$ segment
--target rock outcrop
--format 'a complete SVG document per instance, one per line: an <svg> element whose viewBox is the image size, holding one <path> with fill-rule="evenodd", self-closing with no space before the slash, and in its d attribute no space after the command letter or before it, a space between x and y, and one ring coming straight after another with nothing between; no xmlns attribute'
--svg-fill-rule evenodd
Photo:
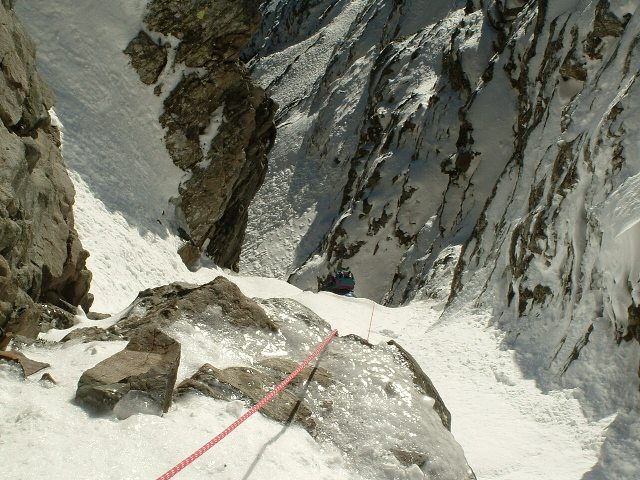
<svg viewBox="0 0 640 480"><path fill-rule="evenodd" d="M49 112L53 105L53 95L36 72L35 47L12 10L13 2L4 0L0 6L0 121L0 174L0 343L3 331L33 337L37 335L43 312L37 302L49 303L72 311L78 304L88 311L93 297L88 293L91 276L85 265L88 254L82 247L75 230L72 210L75 192L61 156L59 131L53 123Z"/></svg>
<svg viewBox="0 0 640 480"><path fill-rule="evenodd" d="M200 0L195 2L171 0L152 0L148 5L144 21L151 35L141 31L125 50L143 82L154 87L156 93L164 96L164 110L159 120L166 129L165 143L173 162L190 175L180 186L180 197L177 208L184 224L180 233L186 242L180 251L183 262L192 269L198 266L200 254L204 252L220 266L237 269L247 221L248 205L263 182L267 167L266 155L272 145L275 135L274 117L276 105L250 78L239 57L240 50L247 45L261 18L257 0L229 1ZM169 82L171 76L180 75L175 87Z"/></svg>
<svg viewBox="0 0 640 480"><path fill-rule="evenodd" d="M237 286L223 277L218 277L211 282L199 287L177 283L146 290L140 293L127 314L106 331L125 338L131 337L135 332L149 328L166 328L185 316L197 317L199 321L211 326L229 323L238 327L271 331L276 331L277 327L274 323L257 304L244 296Z"/></svg>
<svg viewBox="0 0 640 480"><path fill-rule="evenodd" d="M116 408L119 402L134 403L141 398L149 399L160 411L166 412L171 404L173 390L176 380L180 359L180 344L157 329L149 328L138 330L124 350L108 358L82 374L79 380L75 398L77 403L96 413L107 413Z"/></svg>
<svg viewBox="0 0 640 480"><path fill-rule="evenodd" d="M200 286L173 284L141 292L126 314L107 331L111 334L132 339L128 348L84 373L79 383L77 400L93 409L110 412L121 418L134 413L154 413L154 402L166 409L168 381L173 360L161 368L152 366L161 358L154 349L132 347L158 329L181 344L187 357L181 365L189 373L173 393L173 402L187 402L191 395L203 395L217 400L245 402L246 407L254 404L285 378L332 329L327 323L301 304L289 299L252 300L247 298L229 280L219 277L208 284ZM355 336L335 337L325 351L260 411L263 415L285 424L298 423L320 442L330 442L343 451L350 465L366 478L381 478L381 472L392 471L405 476L426 474L445 480L470 480L475 478L465 459L462 451L449 432L450 416L433 385L407 352L397 345L372 345ZM142 352L150 352L151 364L142 358Z"/></svg>

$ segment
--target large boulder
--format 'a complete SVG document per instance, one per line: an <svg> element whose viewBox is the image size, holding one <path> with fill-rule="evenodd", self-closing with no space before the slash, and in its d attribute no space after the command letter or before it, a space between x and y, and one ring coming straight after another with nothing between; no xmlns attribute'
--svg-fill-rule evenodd
<svg viewBox="0 0 640 480"><path fill-rule="evenodd" d="M142 291L129 310L118 322L108 329L109 333L127 337L142 329L168 327L178 320L186 318L192 319L209 326L229 323L234 326L244 329L262 329L273 332L277 330L277 326L255 302L244 296L237 286L223 277L218 277L203 286L196 286L177 283Z"/></svg>
<svg viewBox="0 0 640 480"><path fill-rule="evenodd" d="M81 305L87 311L93 299L88 292L91 276L85 265L88 254L82 247L75 229L72 210L75 192L61 155L59 130L52 124L49 112L53 105L53 95L37 73L34 44L26 33L12 10L13 1L0 4L0 57L2 61L0 72L0 190L0 343L3 331L35 337L39 330L41 309L34 302L44 302L65 308Z"/></svg>
<svg viewBox="0 0 640 480"><path fill-rule="evenodd" d="M119 402L132 403L142 397L154 404L157 410L166 412L171 404L172 393L176 380L180 357L180 344L157 329L148 328L137 331L125 349L110 357L83 373L79 380L75 398L77 403L96 413L107 413L114 409Z"/></svg>

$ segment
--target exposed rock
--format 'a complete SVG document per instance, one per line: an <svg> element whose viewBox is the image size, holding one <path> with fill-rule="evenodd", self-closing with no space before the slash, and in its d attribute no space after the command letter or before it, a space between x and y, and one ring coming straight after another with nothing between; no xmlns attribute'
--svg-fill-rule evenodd
<svg viewBox="0 0 640 480"><path fill-rule="evenodd" d="M274 115L277 107L264 93L262 89L254 85L239 58L240 51L247 43L260 22L259 2L255 0L182 2L177 0L153 0L148 3L144 21L151 31L178 38L173 68L187 67L198 70L185 75L165 99L164 110L159 120L166 129L165 142L173 163L192 174L180 187L179 218L184 218L184 229L190 241L180 249L180 256L189 268L198 268L200 254L205 253L221 266L237 269L247 221L247 207L264 180L267 166L266 156L275 138ZM144 84L154 84L166 62L167 53L163 46L154 43L145 32L141 32L126 49ZM213 138L209 144L202 144L202 136ZM156 84L158 94L162 87Z"/></svg>
<svg viewBox="0 0 640 480"><path fill-rule="evenodd" d="M87 313L87 318L91 320L102 320L111 317L111 315L92 311Z"/></svg>
<svg viewBox="0 0 640 480"><path fill-rule="evenodd" d="M28 358L22 353L17 351L6 352L4 351L0 351L0 359L3 359L13 361L19 364L23 371L24 376L27 377L44 369L50 367L50 364L42 362L35 361Z"/></svg>
<svg viewBox="0 0 640 480"><path fill-rule="evenodd" d="M140 329L150 326L165 327L182 318L196 319L210 325L221 325L227 322L241 328L264 329L270 331L277 331L277 327L274 323L256 303L244 296L237 286L223 277L218 277L211 282L198 287L176 283L161 287L146 290L140 293L129 313L107 330L113 334L129 336Z"/></svg>
<svg viewBox="0 0 640 480"><path fill-rule="evenodd" d="M595 9L595 13L593 27L593 31L589 33L584 42L585 51L592 59L602 59L602 55L600 51L602 47L605 37L619 37L623 33L628 17L622 21L611 12L609 0L599 0Z"/></svg>
<svg viewBox="0 0 640 480"><path fill-rule="evenodd" d="M182 394L189 390L193 389L213 398L230 401L238 399L250 400L252 404L256 403L280 382L281 378L247 367L232 367L221 370L217 369L211 365L205 363L194 376L178 385L178 393ZM260 410L263 414L280 422L297 421L313 434L315 423L311 417L311 411L304 400L300 398L288 389L284 389Z"/></svg>
<svg viewBox="0 0 640 480"><path fill-rule="evenodd" d="M47 384L52 385L57 385L58 382L47 372L41 376L40 381Z"/></svg>
<svg viewBox="0 0 640 480"><path fill-rule="evenodd" d="M75 323L75 316L63 309L54 305L46 304L41 304L41 312L39 330L45 332L51 329L62 329L60 330L71 328Z"/></svg>
<svg viewBox="0 0 640 480"><path fill-rule="evenodd" d="M148 85L154 84L167 63L167 49L162 45L154 42L145 31L140 31L138 35L130 42L124 52L131 57L131 64L138 73L142 82Z"/></svg>
<svg viewBox="0 0 640 480"><path fill-rule="evenodd" d="M408 466L413 464L417 465L421 465L425 463L429 458L427 453L414 451L408 451L397 449L392 449L391 451L396 458L404 465Z"/></svg>
<svg viewBox="0 0 640 480"><path fill-rule="evenodd" d="M306 367L294 381L264 407L263 414L280 422L296 421L320 441L331 441L348 456L364 478L378 478L383 464L402 471L414 471L427 460L434 478L457 480L474 478L438 411L424 396L434 396L433 386L427 394L430 383L422 371L413 367L397 346L364 344L358 336L335 337L323 353ZM271 299L257 301L278 328L277 335L266 329L246 329L229 323L223 328L211 322L207 313L187 314L185 320L197 324L200 334L220 338L220 348L210 352L213 359L222 354L226 365L237 365L229 368L218 368L210 363L205 364L190 378L181 383L176 391L175 402L181 402L186 393L191 392L226 401L242 400L248 408L261 399L288 375L331 330L327 323L307 308L290 299ZM192 334L190 329L176 328L175 332L190 339ZM385 433L381 439L380 428Z"/></svg>
<svg viewBox="0 0 640 480"><path fill-rule="evenodd" d="M451 414L445 405L444 402L430 379L424 372L412 355L410 354L394 340L390 340L388 344L396 347L402 359L407 365L412 372L415 385L426 395L434 399L434 409L439 415L444 426L450 431L451 429Z"/></svg>
<svg viewBox="0 0 640 480"><path fill-rule="evenodd" d="M75 400L81 405L97 413L106 413L114 409L118 402L130 392L145 392L160 410L166 412L170 405L180 360L180 344L157 329L150 328L138 330L124 350L110 357L83 373L78 383Z"/></svg>
<svg viewBox="0 0 640 480"><path fill-rule="evenodd" d="M0 327L8 332L35 337L39 330L41 309L34 302L44 302L59 306L69 304L89 309L92 299L88 292L91 276L84 264L89 253L83 250L74 227L72 208L75 193L61 156L59 132L51 123L49 111L53 104L53 96L36 71L34 44L25 32L11 8L14 2L3 2L0 8L0 57L2 61L0 72L0 208Z"/></svg>
<svg viewBox="0 0 640 480"><path fill-rule="evenodd" d="M100 327L94 326L92 327L87 327L75 329L61 339L61 342L80 340L84 343L95 341L105 341L122 340L123 337L114 334Z"/></svg>

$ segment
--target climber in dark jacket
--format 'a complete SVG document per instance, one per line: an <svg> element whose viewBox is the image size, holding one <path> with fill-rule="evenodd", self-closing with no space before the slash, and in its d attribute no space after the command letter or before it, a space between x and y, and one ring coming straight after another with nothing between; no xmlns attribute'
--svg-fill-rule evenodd
<svg viewBox="0 0 640 480"><path fill-rule="evenodd" d="M335 275L329 275L325 284L327 286L324 289L340 295L351 295L355 287L355 279L349 268L339 268Z"/></svg>

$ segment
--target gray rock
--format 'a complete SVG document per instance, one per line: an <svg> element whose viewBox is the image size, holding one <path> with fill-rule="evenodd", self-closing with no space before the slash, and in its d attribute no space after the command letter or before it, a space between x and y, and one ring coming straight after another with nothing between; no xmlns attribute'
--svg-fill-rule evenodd
<svg viewBox="0 0 640 480"><path fill-rule="evenodd" d="M180 344L157 329L142 329L134 335L125 349L101 362L91 369L84 372L79 380L75 398L77 403L96 413L109 413L123 397L131 391L146 392L153 401L165 413L170 406L173 388L175 384L180 358Z"/></svg>
<svg viewBox="0 0 640 480"><path fill-rule="evenodd" d="M253 368L245 367L231 367L220 370L208 364L204 364L194 376L180 384L177 390L178 394L183 394L190 390L195 390L213 398L229 401L239 399L249 401L248 406L256 403L260 400L281 381L279 377L267 374ZM315 422L311 417L311 411L307 403L286 387L260 410L263 414L279 422L297 421L312 434L316 426Z"/></svg>
<svg viewBox="0 0 640 480"><path fill-rule="evenodd" d="M82 305L87 311L93 299L88 292L91 276L85 265L88 253L84 251L75 231L72 209L75 193L61 156L59 131L51 125L49 110L53 104L53 95L36 72L35 47L11 9L13 2L3 1L0 7L0 57L2 61L0 72L0 190L0 328L13 334L34 337L38 334L42 311L34 302L48 303L59 306Z"/></svg>
<svg viewBox="0 0 640 480"><path fill-rule="evenodd" d="M140 293L129 313L108 330L113 334L128 336L142 328L155 327L165 327L182 318L195 320L210 325L220 325L228 323L240 328L263 329L269 331L276 331L277 327L258 304L243 295L237 286L223 277L218 277L210 283L197 287L176 283L161 287L146 290Z"/></svg>
<svg viewBox="0 0 640 480"><path fill-rule="evenodd" d="M123 52L131 57L131 64L138 73L142 82L148 85L155 84L167 62L167 49L162 45L154 42L145 31L140 31L136 37L130 42Z"/></svg>

